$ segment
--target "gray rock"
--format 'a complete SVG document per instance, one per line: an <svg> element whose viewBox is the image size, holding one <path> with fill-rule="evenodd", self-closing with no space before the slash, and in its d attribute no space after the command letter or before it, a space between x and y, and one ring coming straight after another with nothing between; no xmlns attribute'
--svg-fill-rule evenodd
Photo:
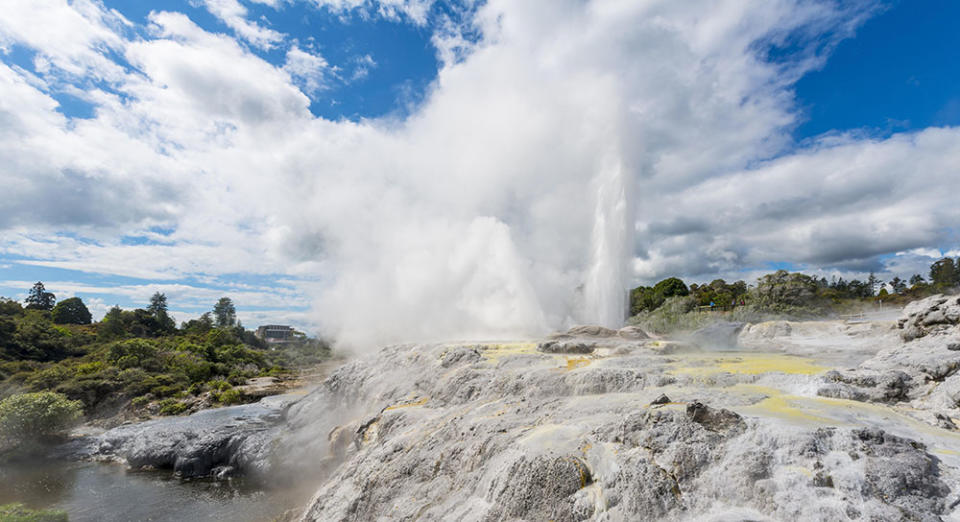
<svg viewBox="0 0 960 522"><path fill-rule="evenodd" d="M544 353L577 354L591 354L595 349L597 345L587 342L560 340L552 340L538 344L537 350Z"/></svg>
<svg viewBox="0 0 960 522"><path fill-rule="evenodd" d="M912 386L913 380L907 373L897 370L892 370L884 372L875 372L867 370L847 372L833 370L824 374L824 379L828 384L818 389L817 394L821 396L854 400L889 403L908 400L908 393Z"/></svg>
<svg viewBox="0 0 960 522"><path fill-rule="evenodd" d="M618 330L617 335L625 339L634 340L645 340L650 338L650 335L638 326L627 326Z"/></svg>
<svg viewBox="0 0 960 522"><path fill-rule="evenodd" d="M937 335L953 331L960 321L960 296L952 296L936 295L921 300L912 302L905 307L902 315L898 322L898 328L902 330L901 335L904 341L910 341L933 334Z"/></svg>
<svg viewBox="0 0 960 522"><path fill-rule="evenodd" d="M654 399L650 404L651 405L658 405L667 404L671 402L670 398L665 394L661 394L658 398Z"/></svg>

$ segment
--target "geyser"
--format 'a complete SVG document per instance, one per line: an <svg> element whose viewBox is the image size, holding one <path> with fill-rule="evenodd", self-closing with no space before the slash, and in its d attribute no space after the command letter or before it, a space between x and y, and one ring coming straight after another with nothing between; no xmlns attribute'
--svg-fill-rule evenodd
<svg viewBox="0 0 960 522"><path fill-rule="evenodd" d="M591 244L591 263L587 272L584 288L584 306L581 317L582 322L616 328L622 324L626 314L626 289L629 282L628 261L632 251L630 230L633 217L630 211L629 194L625 180L626 170L618 160L603 168L594 180L595 192L597 196Z"/></svg>

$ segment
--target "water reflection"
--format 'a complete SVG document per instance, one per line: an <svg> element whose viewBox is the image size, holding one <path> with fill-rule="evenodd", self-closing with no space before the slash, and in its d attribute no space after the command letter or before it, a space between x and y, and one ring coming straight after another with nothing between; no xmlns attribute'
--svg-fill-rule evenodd
<svg viewBox="0 0 960 522"><path fill-rule="evenodd" d="M93 521L140 521L229 520L238 522L272 520L288 509L302 504L309 493L287 489L266 491L242 480L219 481L207 480L179 480L168 472L130 471L119 465L83 462L62 462L46 460L0 464L0 503L21 502L31 508L53 508L66 510L72 522Z"/></svg>

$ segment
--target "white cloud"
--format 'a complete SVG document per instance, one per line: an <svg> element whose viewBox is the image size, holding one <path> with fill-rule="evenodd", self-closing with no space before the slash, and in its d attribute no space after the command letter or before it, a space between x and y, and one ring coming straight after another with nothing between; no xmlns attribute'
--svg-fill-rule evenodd
<svg viewBox="0 0 960 522"><path fill-rule="evenodd" d="M288 73L307 95L312 96L318 92L329 88L328 81L328 76L335 73L324 57L318 53L314 54L303 50L294 45L287 52L283 70Z"/></svg>
<svg viewBox="0 0 960 522"><path fill-rule="evenodd" d="M791 82L823 61L813 50L785 63L768 64L759 53L769 42L788 39L819 49L848 34L870 9L865 3L770 1L490 1L483 5L460 27L442 26L434 39L444 65L422 104L408 118L331 122L311 116L308 96L322 90L332 69L320 55L292 46L284 67L270 65L229 36L208 33L180 13L152 13L148 37L128 37L96 3L86 15L64 16L80 28L76 41L45 44L37 34L2 29L3 39L41 48L54 68L87 75L110 74L115 92L84 88L97 107L95 118L79 121L62 117L44 85L48 77L0 66L0 176L11 197L3 200L1 252L41 265L176 282L179 278L247 273L311 279L312 318L343 340L361 344L403 339L521 335L603 317L588 301L626 283L631 240L637 239L637 276L732 274L771 261L791 261L843 271L877 262L874 256L919 248L941 248L958 216L948 198L959 142L957 129L937 129L875 141L853 136L832 137L791 153L790 127L797 122ZM361 9L421 24L432 2L316 1L334 10ZM125 245L121 238L159 225L174 231L143 245ZM115 70L103 53L104 45L125 57L137 71ZM38 209L25 203L54 196L65 204ZM237 2L219 2L223 17L240 16ZM639 218L635 238L628 234L632 203ZM15 18L0 13L4 29Z"/></svg>
<svg viewBox="0 0 960 522"><path fill-rule="evenodd" d="M209 12L221 20L226 25L235 31L237 35L256 47L266 50L271 49L284 40L284 34L264 27L247 19L247 9L237 0L203 0L205 6ZM275 7L276 2L264 2Z"/></svg>
<svg viewBox="0 0 960 522"><path fill-rule="evenodd" d="M121 79L125 74L122 68L104 55L103 51L120 49L123 44L123 31L129 21L114 11L107 11L97 0L76 0L70 3L60 0L7 0L3 6L3 11L0 15L0 47L6 47L15 42L31 47L39 52L41 59L75 78L88 77L113 81Z"/></svg>
<svg viewBox="0 0 960 522"><path fill-rule="evenodd" d="M360 80L366 78L369 74L370 70L376 68L378 64L369 53L364 55L354 58L354 71L350 79L354 81Z"/></svg>
<svg viewBox="0 0 960 522"><path fill-rule="evenodd" d="M334 12L345 12L355 10L359 10L367 16L375 15L399 21L406 20L418 25L426 24L430 9L436 0L309 0L319 7L326 8Z"/></svg>
<svg viewBox="0 0 960 522"><path fill-rule="evenodd" d="M960 222L960 209L950 203L953 194L943 189L957 183L955 166L960 160L960 128L933 128L917 133L895 135L885 140L830 139L809 149L749 169L717 174L675 193L647 202L644 213L648 218L639 235L639 242L647 247L647 255L636 264L640 275L647 280L678 273L713 273L775 260L861 271L895 270L903 277L904 271L893 268L901 259L886 267L876 256L910 250L922 257L937 257L931 246L943 244L956 237L955 224Z"/></svg>

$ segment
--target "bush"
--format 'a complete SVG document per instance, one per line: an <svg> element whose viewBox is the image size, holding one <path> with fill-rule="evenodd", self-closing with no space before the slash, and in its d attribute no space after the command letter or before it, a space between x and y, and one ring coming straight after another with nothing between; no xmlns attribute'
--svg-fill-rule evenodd
<svg viewBox="0 0 960 522"><path fill-rule="evenodd" d="M154 344L149 341L141 339L132 339L115 343L111 346L107 357L109 361L115 364L122 369L139 367L148 370L158 370L163 366L158 359L158 351Z"/></svg>
<svg viewBox="0 0 960 522"><path fill-rule="evenodd" d="M0 439L19 445L20 443L58 435L70 428L80 417L83 405L78 401L72 401L60 394L51 392L39 392L37 393L17 394L0 401Z"/></svg>
<svg viewBox="0 0 960 522"><path fill-rule="evenodd" d="M152 400L152 396L148 395L142 395L135 398L131 400L131 405L135 407L141 407L147 404Z"/></svg>
<svg viewBox="0 0 960 522"><path fill-rule="evenodd" d="M18 503L0 505L0 521L5 522L68 522L68 516L66 512L61 510L35 510L27 508L22 504Z"/></svg>
<svg viewBox="0 0 960 522"><path fill-rule="evenodd" d="M186 404L173 399L164 399L158 403L159 408L159 413L162 415L179 415L187 411L189 408Z"/></svg>
<svg viewBox="0 0 960 522"><path fill-rule="evenodd" d="M247 402L247 396L239 390L231 388L221 392L213 392L212 395L216 401L226 405L237 404L241 404Z"/></svg>

